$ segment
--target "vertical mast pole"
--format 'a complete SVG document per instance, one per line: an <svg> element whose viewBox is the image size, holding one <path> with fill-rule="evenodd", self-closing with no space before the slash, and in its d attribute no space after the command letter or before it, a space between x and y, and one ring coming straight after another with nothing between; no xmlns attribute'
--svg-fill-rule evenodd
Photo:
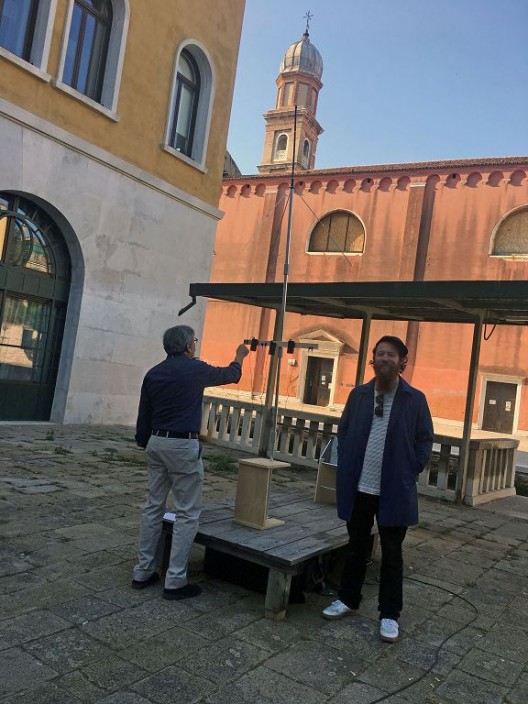
<svg viewBox="0 0 528 704"><path fill-rule="evenodd" d="M297 132L297 112L298 108L295 104L294 113L293 148L292 155L288 217L285 257L283 277L282 303L276 328L277 332L276 342L282 342L286 310L289 273L293 208L293 200L295 185L294 181L295 175L296 144ZM274 460L275 445L277 433L278 413L280 383L281 365L283 353L283 346L279 344L276 348L278 360L277 364L275 394L275 401L273 409L272 423L270 443L270 459Z"/></svg>

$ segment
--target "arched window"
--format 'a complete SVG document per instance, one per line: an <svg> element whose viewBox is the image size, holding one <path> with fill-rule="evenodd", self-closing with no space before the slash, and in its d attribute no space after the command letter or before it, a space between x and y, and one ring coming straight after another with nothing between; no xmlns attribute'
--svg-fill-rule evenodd
<svg viewBox="0 0 528 704"><path fill-rule="evenodd" d="M193 140L195 131L196 117L200 92L200 74L195 61L189 51L184 49L180 55L177 73L174 112L169 140L169 145L178 151L190 157L192 153Z"/></svg>
<svg viewBox="0 0 528 704"><path fill-rule="evenodd" d="M179 52L176 59L165 144L167 150L179 156L187 157L200 166L204 166L214 90L214 79L211 62L204 48L187 42Z"/></svg>
<svg viewBox="0 0 528 704"><path fill-rule="evenodd" d="M279 161L286 160L287 151L288 145L288 136L285 134L280 134L277 139L275 151L275 160Z"/></svg>
<svg viewBox="0 0 528 704"><path fill-rule="evenodd" d="M70 258L62 234L54 221L35 203L18 195L0 192L0 420L49 420L54 393L70 282Z"/></svg>
<svg viewBox="0 0 528 704"><path fill-rule="evenodd" d="M365 229L358 217L348 211L338 210L325 215L315 226L310 236L308 250L310 252L341 253L360 253L364 252L365 236Z"/></svg>
<svg viewBox="0 0 528 704"><path fill-rule="evenodd" d="M103 113L110 111L110 117L116 117L118 99L130 13L129 0L69 0L64 39L57 78L53 84L82 101L99 104Z"/></svg>
<svg viewBox="0 0 528 704"><path fill-rule="evenodd" d="M310 143L308 139L305 139L303 145L302 160L303 166L308 167L309 163L310 155Z"/></svg>
<svg viewBox="0 0 528 704"><path fill-rule="evenodd" d="M494 231L492 238L493 244L491 254L498 256L528 256L528 205L514 211L508 214L499 222Z"/></svg>
<svg viewBox="0 0 528 704"><path fill-rule="evenodd" d="M63 74L63 82L97 102L101 101L112 20L112 6L110 0L74 0Z"/></svg>

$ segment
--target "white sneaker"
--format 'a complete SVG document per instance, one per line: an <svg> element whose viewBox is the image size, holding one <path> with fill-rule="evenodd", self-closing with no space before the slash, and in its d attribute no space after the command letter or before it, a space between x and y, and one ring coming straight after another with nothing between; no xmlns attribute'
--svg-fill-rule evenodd
<svg viewBox="0 0 528 704"><path fill-rule="evenodd" d="M340 600L335 600L332 604L322 611L322 615L324 619L331 620L336 620L344 618L350 616L354 615L357 611L348 607Z"/></svg>
<svg viewBox="0 0 528 704"><path fill-rule="evenodd" d="M396 642L399 638L399 627L398 622L392 619L384 618L380 622L380 637L382 641L391 643Z"/></svg>

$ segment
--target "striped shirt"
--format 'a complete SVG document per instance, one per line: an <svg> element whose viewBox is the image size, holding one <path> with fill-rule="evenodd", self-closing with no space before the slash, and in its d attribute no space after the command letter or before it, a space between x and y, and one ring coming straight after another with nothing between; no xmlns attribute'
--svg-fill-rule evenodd
<svg viewBox="0 0 528 704"><path fill-rule="evenodd" d="M376 495L380 494L381 471L386 437L392 406L397 387L390 392L385 392L382 396L383 414L381 417L374 414L374 408L378 405L375 400L380 394L375 391L374 394L373 418L362 469L358 485L358 491L369 494Z"/></svg>

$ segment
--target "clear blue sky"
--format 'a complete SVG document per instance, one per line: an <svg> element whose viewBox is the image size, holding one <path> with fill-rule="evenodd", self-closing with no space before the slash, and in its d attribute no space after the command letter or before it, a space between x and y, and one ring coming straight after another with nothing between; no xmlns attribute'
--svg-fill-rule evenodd
<svg viewBox="0 0 528 704"><path fill-rule="evenodd" d="M247 0L228 141L228 148L243 173L254 174L261 159L264 140L263 113L274 107L276 92L275 81L283 54L304 32L306 11L311 10L310 39L323 56L324 68L317 117L324 130L317 147L316 168L460 158L528 155L528 0L302 0Z"/></svg>

